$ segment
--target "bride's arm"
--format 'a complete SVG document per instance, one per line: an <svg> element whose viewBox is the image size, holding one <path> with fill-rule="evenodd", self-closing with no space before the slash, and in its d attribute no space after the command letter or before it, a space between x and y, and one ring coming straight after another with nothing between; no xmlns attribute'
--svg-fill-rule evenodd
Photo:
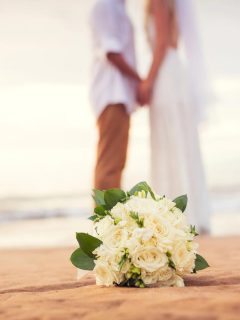
<svg viewBox="0 0 240 320"><path fill-rule="evenodd" d="M152 9L152 13L155 33L155 45L153 53L153 58L151 66L147 78L147 80L152 86L154 82L164 57L168 43L169 34L168 33L169 23L168 18L169 20L168 9L165 0L151 0Z"/></svg>
<svg viewBox="0 0 240 320"><path fill-rule="evenodd" d="M168 40L169 34L168 35L169 20L168 22L169 17L166 2L165 0L151 0L151 12L153 19L155 34L155 46L153 52L153 57L149 72L146 80L142 82L139 88L139 95L140 99L144 104L148 103L151 97L151 93L154 83L155 79L165 55L166 49L168 44Z"/></svg>

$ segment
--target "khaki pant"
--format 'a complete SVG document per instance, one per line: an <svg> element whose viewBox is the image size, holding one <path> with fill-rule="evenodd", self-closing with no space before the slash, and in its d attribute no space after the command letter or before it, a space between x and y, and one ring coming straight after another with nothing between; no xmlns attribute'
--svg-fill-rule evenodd
<svg viewBox="0 0 240 320"><path fill-rule="evenodd" d="M128 138L130 119L123 104L108 105L98 119L97 123L99 131L99 138L97 150L97 158L95 170L94 186L96 189L105 190L111 188L119 188L121 184L121 180L122 172L125 166L128 142Z"/></svg>

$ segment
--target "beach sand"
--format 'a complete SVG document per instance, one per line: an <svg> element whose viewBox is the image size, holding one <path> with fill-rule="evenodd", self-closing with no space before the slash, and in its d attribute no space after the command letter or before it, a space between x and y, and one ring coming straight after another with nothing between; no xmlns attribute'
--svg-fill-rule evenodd
<svg viewBox="0 0 240 320"><path fill-rule="evenodd" d="M94 283L94 279L91 273L78 282L76 280L76 270L68 261L73 248L49 249L9 250L1 250L0 277L1 281L0 298L0 318L10 320L45 319L82 319L182 319L240 319L240 258L239 254L240 246L240 237L222 237L216 238L206 237L200 239L200 251L212 267L187 278L185 288L164 288L144 289L110 288L97 287Z"/></svg>

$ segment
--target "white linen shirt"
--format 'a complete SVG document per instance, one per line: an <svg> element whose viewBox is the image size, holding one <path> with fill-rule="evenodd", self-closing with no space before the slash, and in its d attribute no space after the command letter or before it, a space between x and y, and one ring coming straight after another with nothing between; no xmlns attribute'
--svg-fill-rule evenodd
<svg viewBox="0 0 240 320"><path fill-rule="evenodd" d="M133 27L129 18L126 12L125 4L125 0L97 0L97 1L91 13L90 22L93 40L93 47L94 59L92 69L92 73L90 93L90 99L96 115L98 117L109 104L116 104L121 103L126 105L127 112L130 113L135 110L136 98L136 82L123 74L122 72L107 59L107 53L111 52L116 53L121 53L124 57L127 63L134 68L136 68L135 50L134 46Z"/></svg>

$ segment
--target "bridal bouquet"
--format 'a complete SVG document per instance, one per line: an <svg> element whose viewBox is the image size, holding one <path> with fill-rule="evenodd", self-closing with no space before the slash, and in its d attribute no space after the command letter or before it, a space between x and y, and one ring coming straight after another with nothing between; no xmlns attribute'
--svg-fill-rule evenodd
<svg viewBox="0 0 240 320"><path fill-rule="evenodd" d="M94 190L94 198L97 205L93 216L89 218L94 221L95 237L85 233L77 233L76 237L80 247L72 253L71 261L77 268L85 270L94 270L97 285L111 286L115 285L119 286L138 287L142 288L148 286L175 286L180 287L184 286L183 276L208 268L206 260L197 253L198 245L193 238L198 235L194 226L188 225L184 211L187 204L187 195L181 196L172 201L164 196L160 197L153 192L146 182L141 182L132 188L128 193L118 189L112 189L104 191Z"/></svg>

